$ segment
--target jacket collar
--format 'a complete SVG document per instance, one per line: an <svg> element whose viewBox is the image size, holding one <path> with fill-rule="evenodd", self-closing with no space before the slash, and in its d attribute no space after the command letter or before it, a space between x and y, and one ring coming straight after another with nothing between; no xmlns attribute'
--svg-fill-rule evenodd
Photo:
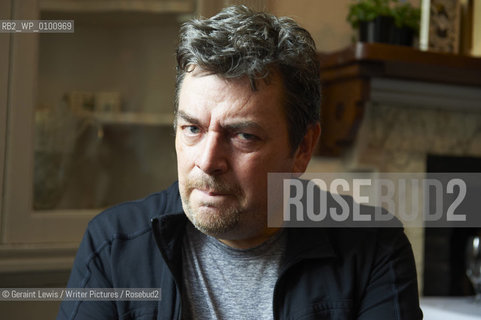
<svg viewBox="0 0 481 320"><path fill-rule="evenodd" d="M287 228L287 242L286 253L283 264L285 268L299 261L306 259L335 258L336 254L331 244L327 230L322 228ZM182 241L188 219L183 211L180 212L168 213L152 219L152 227L154 236L158 246L165 261L166 261L175 277L179 279L181 275L181 255Z"/></svg>
<svg viewBox="0 0 481 320"><path fill-rule="evenodd" d="M169 213L161 215L152 219L151 220L153 236L163 258L166 262L175 278L180 279L182 270L181 266L182 248L182 242L186 224L188 220L183 211L179 212Z"/></svg>
<svg viewBox="0 0 481 320"><path fill-rule="evenodd" d="M287 243L286 252L283 265L287 267L301 260L310 259L331 258L335 258L336 254L332 246L326 229L318 228L287 228Z"/></svg>

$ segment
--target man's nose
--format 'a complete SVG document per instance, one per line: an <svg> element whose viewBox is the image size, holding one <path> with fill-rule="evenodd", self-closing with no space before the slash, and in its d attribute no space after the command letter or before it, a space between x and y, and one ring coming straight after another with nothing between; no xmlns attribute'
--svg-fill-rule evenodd
<svg viewBox="0 0 481 320"><path fill-rule="evenodd" d="M227 171L228 167L228 149L227 142L223 138L221 134L214 132L209 132L204 138L203 144L202 142L199 146L198 154L196 160L196 166L206 173L210 175L218 175L223 173Z"/></svg>

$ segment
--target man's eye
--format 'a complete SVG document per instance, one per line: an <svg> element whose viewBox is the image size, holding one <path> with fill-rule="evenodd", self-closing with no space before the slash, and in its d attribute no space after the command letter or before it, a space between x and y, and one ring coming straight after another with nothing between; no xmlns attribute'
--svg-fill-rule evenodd
<svg viewBox="0 0 481 320"><path fill-rule="evenodd" d="M258 137L252 134L246 133L238 133L237 136L241 139L247 141L254 141L258 140Z"/></svg>
<svg viewBox="0 0 481 320"><path fill-rule="evenodd" d="M187 134L194 135L199 133L200 132L200 128L196 126L190 125L186 126L184 126L183 129Z"/></svg>

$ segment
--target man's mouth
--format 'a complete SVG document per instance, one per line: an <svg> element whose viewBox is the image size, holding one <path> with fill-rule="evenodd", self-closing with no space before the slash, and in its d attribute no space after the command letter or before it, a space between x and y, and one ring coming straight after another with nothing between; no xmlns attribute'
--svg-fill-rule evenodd
<svg viewBox="0 0 481 320"><path fill-rule="evenodd" d="M211 196L226 196L230 194L224 191L220 191L209 189L195 189L205 194Z"/></svg>

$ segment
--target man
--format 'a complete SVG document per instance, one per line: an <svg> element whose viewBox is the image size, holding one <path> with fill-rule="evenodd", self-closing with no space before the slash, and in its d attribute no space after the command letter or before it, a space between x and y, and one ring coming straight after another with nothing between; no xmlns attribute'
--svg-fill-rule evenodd
<svg viewBox="0 0 481 320"><path fill-rule="evenodd" d="M308 32L289 19L254 12L244 7L230 7L210 19L189 21L182 27L177 55L178 67L175 119L175 140L178 162L178 182L168 189L139 201L122 204L105 211L90 222L78 252L68 286L76 288L162 288L161 301L71 301L62 303L58 319L386 319L421 319L417 291L416 274L410 245L401 229L272 229L267 227L267 172L304 172L319 136L319 70L314 43Z"/></svg>

